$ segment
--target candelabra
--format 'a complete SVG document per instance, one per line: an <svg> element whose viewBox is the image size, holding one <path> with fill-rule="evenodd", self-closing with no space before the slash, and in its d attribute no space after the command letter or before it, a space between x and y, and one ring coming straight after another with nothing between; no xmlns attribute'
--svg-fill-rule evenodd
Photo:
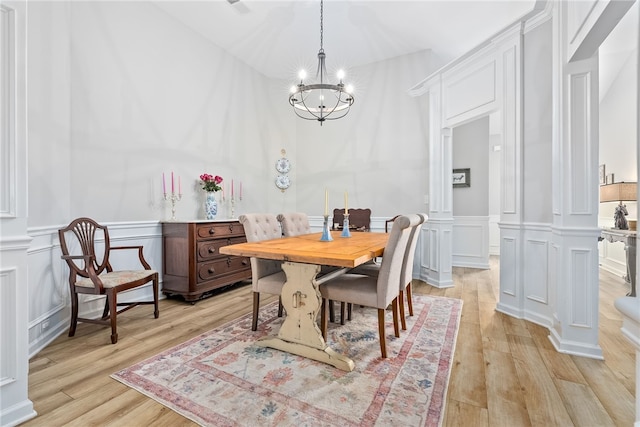
<svg viewBox="0 0 640 427"><path fill-rule="evenodd" d="M238 203L242 201L242 196L239 196L237 202L235 196L231 196L228 200L230 209L230 219L235 219L235 211L236 203ZM223 204L227 202L227 198L223 196L222 200Z"/></svg>
<svg viewBox="0 0 640 427"><path fill-rule="evenodd" d="M343 228L342 232L341 237L351 237L351 235L349 227L349 214L345 212L344 217L343 224Z"/></svg>
<svg viewBox="0 0 640 427"><path fill-rule="evenodd" d="M322 235L320 240L323 241L332 241L333 239L332 237L329 229L328 214L324 215L324 219Z"/></svg>
<svg viewBox="0 0 640 427"><path fill-rule="evenodd" d="M172 213L170 221L176 221L176 202L180 201L182 196L182 193L176 194L173 192L169 194L168 193L164 193L164 200L169 200L171 201L171 205Z"/></svg>

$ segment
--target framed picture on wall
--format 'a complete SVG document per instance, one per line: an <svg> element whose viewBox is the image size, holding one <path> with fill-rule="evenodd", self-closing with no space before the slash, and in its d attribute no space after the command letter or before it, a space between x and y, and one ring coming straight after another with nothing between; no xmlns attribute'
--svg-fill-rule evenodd
<svg viewBox="0 0 640 427"><path fill-rule="evenodd" d="M606 184L606 180L605 165L603 164L599 166L599 181L600 185L602 185Z"/></svg>
<svg viewBox="0 0 640 427"><path fill-rule="evenodd" d="M453 169L453 173L452 178L453 187L470 187L470 168L465 168L463 169Z"/></svg>

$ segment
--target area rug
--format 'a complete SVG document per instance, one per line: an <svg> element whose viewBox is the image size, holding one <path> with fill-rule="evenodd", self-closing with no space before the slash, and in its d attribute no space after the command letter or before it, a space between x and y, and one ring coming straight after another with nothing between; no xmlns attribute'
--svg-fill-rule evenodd
<svg viewBox="0 0 640 427"><path fill-rule="evenodd" d="M462 307L462 300L440 297L413 295L414 316L407 316L407 331L401 331L400 338L394 338L391 312L387 312L387 359L381 359L377 328L377 313L375 309L354 306L352 320L343 325L330 323L327 342L335 350L353 359L356 366L352 372L346 372L329 365L274 349L256 346L254 342L263 335L276 335L283 318L277 318L277 304L273 303L261 309L258 331L251 332L251 314L246 315L112 375L116 379L203 426L438 426L442 424L448 383Z"/></svg>

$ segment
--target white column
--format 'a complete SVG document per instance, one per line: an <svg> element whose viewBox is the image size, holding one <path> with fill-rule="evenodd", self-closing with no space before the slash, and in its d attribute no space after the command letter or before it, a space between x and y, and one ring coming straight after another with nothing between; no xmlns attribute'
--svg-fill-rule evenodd
<svg viewBox="0 0 640 427"><path fill-rule="evenodd" d="M598 66L597 50L592 57L578 61L568 62L568 28L565 2L557 2L554 7L553 22L553 102L554 116L552 146L552 195L553 219L551 248L553 264L551 268L550 299L554 310L550 338L555 348L560 352L602 359L602 351L598 343L598 310L599 306L598 287L598 238L600 232L597 226L598 200Z"/></svg>
<svg viewBox="0 0 640 427"><path fill-rule="evenodd" d="M28 398L29 338L28 323L28 276L27 253L31 239L27 234L27 167L26 42L27 8L26 1L5 1L0 4L0 14L2 35L0 39L0 68L14 72L0 74L0 86L11 89L1 91L0 100L3 104L0 113L4 115L0 120L4 125L0 151L7 156L0 156L0 225L0 403L0 426L14 426L36 416L32 403Z"/></svg>
<svg viewBox="0 0 640 427"><path fill-rule="evenodd" d="M429 119L430 127L429 150L429 218L427 224L423 227L420 242L421 263L419 272L420 278L435 287L444 288L453 286L452 270L452 231L453 227L452 206L452 193L451 172L452 168L451 149L451 129L442 129L442 96L441 77L439 76L429 83Z"/></svg>

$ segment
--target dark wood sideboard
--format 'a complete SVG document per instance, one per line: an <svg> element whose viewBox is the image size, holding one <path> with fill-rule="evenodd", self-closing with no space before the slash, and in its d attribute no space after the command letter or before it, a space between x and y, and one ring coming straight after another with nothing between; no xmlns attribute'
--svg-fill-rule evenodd
<svg viewBox="0 0 640 427"><path fill-rule="evenodd" d="M162 291L167 296L182 295L186 301L194 303L206 293L215 289L251 278L251 267L249 258L220 254L219 249L224 246L246 242L243 226L236 220L221 220L217 221L162 222L163 244L163 280Z"/></svg>

